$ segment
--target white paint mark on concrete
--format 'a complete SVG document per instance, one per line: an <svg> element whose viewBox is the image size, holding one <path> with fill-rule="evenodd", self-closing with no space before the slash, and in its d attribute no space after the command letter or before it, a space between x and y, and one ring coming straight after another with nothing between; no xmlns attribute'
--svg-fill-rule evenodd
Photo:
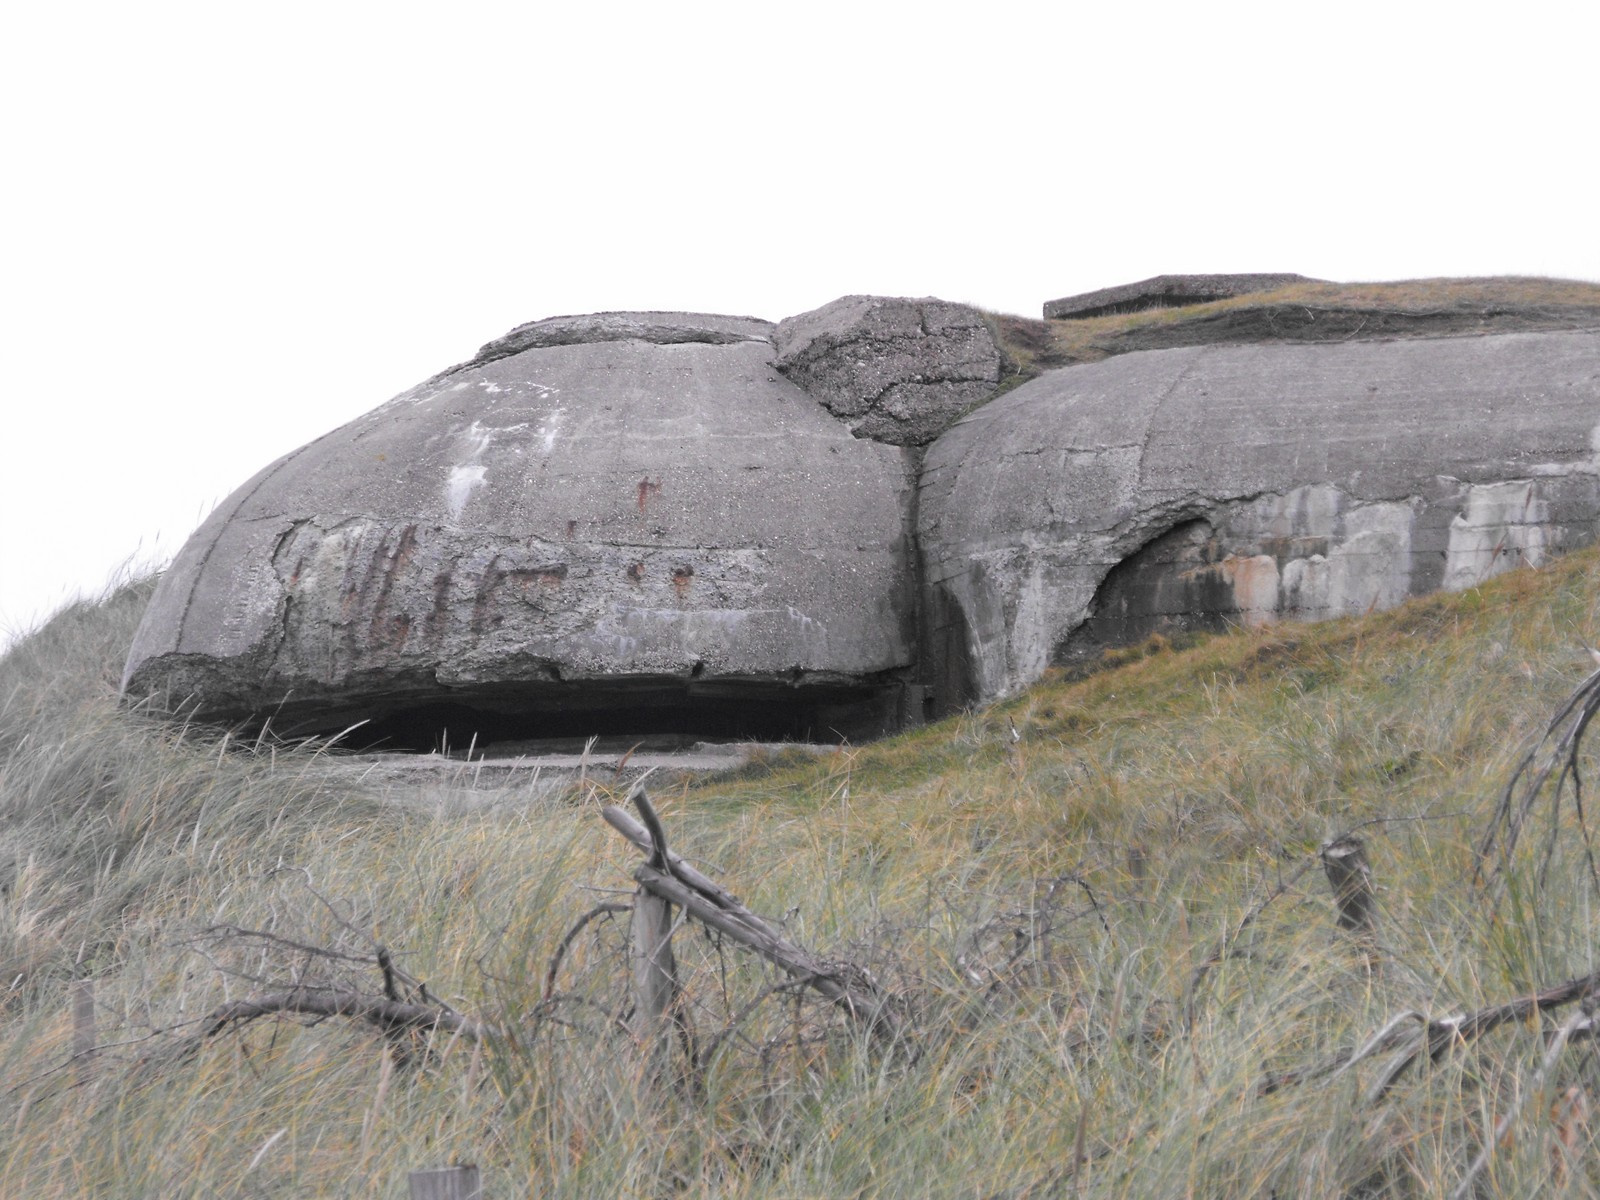
<svg viewBox="0 0 1600 1200"><path fill-rule="evenodd" d="M446 482L446 503L452 520L459 519L474 490L485 482L487 468L480 460L494 440L497 430L483 428L476 420L462 434L466 452L462 461L452 468Z"/></svg>
<svg viewBox="0 0 1600 1200"><path fill-rule="evenodd" d="M1301 619L1317 620L1386 609L1398 605L1410 594L1412 531L1416 513L1409 501L1359 504L1339 514L1339 524L1321 535L1330 543L1326 554L1316 553L1286 562L1281 570L1282 614Z"/></svg>
<svg viewBox="0 0 1600 1200"><path fill-rule="evenodd" d="M557 409L549 414L541 424L536 434L541 452L545 454L551 453L555 447L561 412Z"/></svg>
<svg viewBox="0 0 1600 1200"><path fill-rule="evenodd" d="M822 653L826 650L828 635L827 626L791 606L786 606L787 615L791 623L797 626L800 638L807 651L813 653Z"/></svg>
<svg viewBox="0 0 1600 1200"><path fill-rule="evenodd" d="M1477 585L1494 576L1520 565L1541 566L1551 552L1548 505L1536 480L1521 480L1471 486L1467 493L1464 509L1451 520L1443 587L1448 590L1463 590Z"/></svg>
<svg viewBox="0 0 1600 1200"><path fill-rule="evenodd" d="M452 469L447 485L447 502L452 519L459 519L473 491L484 482L487 468L480 464L460 465Z"/></svg>

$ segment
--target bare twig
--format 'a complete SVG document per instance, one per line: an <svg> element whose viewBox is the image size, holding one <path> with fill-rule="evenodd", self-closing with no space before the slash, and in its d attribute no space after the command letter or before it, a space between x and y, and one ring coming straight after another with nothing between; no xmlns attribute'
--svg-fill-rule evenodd
<svg viewBox="0 0 1600 1200"><path fill-rule="evenodd" d="M1522 758L1511 777L1479 845L1473 882L1491 881L1508 866L1524 827L1552 775L1555 780L1550 802L1550 837L1540 870L1541 883L1545 878L1556 846L1561 794L1570 781L1591 883L1600 891L1600 871L1583 807L1582 780L1578 759L1582 738L1600 708L1600 669L1590 674L1558 708L1538 742ZM1491 869L1485 865L1498 846L1499 863Z"/></svg>
<svg viewBox="0 0 1600 1200"><path fill-rule="evenodd" d="M580 932L594 919L631 911L633 906L629 903L603 902L588 911L573 924L558 944L547 967L541 998L549 999L553 992L556 978L565 955Z"/></svg>
<svg viewBox="0 0 1600 1200"><path fill-rule="evenodd" d="M799 992L812 983L810 978L792 978L767 985L733 1015L724 1027L713 1036L699 1052L697 1067L702 1073L721 1046L759 1007L764 1001L773 995Z"/></svg>
<svg viewBox="0 0 1600 1200"><path fill-rule="evenodd" d="M200 931L198 936L232 940L253 940L303 953L308 955L368 966L373 965L377 960L373 955L358 955L301 942L268 932L226 924L209 926Z"/></svg>
<svg viewBox="0 0 1600 1200"><path fill-rule="evenodd" d="M1232 932L1216 945L1210 954L1195 967L1188 984L1186 1009L1188 1022L1192 1025L1194 999L1199 987L1213 968L1227 959L1235 950L1242 935L1249 927L1273 902L1291 889L1315 864L1315 860L1307 859L1299 864L1293 872L1283 878L1243 916Z"/></svg>

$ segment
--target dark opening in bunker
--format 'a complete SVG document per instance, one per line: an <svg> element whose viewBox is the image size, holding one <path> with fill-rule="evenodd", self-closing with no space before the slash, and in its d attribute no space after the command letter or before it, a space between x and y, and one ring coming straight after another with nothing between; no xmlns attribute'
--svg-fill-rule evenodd
<svg viewBox="0 0 1600 1200"><path fill-rule="evenodd" d="M1095 593L1087 618L1056 647L1051 661L1060 666L1093 660L1108 649L1130 645L1158 633L1168 636L1207 632L1221 632L1240 617L1234 593L1218 566L1223 555L1212 524L1204 519L1189 520L1153 538L1110 570Z"/></svg>
<svg viewBox="0 0 1600 1200"><path fill-rule="evenodd" d="M615 744L642 744L661 749L683 747L699 742L788 742L833 743L868 740L893 731L903 723L903 689L898 683L868 687L820 686L778 687L752 684L741 686L614 689L586 688L545 689L520 695L507 691L451 696L426 696L373 707L365 713L303 713L299 720L274 718L274 728L283 734L332 736L362 721L339 739L339 745L350 750L422 753L488 751L498 756L571 751L593 737Z"/></svg>

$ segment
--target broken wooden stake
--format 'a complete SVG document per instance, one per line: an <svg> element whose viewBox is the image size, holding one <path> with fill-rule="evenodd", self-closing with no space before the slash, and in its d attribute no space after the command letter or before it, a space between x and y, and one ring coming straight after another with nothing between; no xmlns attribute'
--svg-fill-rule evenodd
<svg viewBox="0 0 1600 1200"><path fill-rule="evenodd" d="M637 785L630 794L643 820L643 826L618 806L608 805L601 810L604 819L650 857L633 872L640 887L640 899L647 894L680 907L688 915L767 959L833 1002L879 1038L899 1039L903 1030L887 1006L887 999L866 975L823 962L786 939L777 929L748 909L730 893L667 849L664 831L644 789ZM636 988L640 978L636 967Z"/></svg>
<svg viewBox="0 0 1600 1200"><path fill-rule="evenodd" d="M673 926L672 906L668 901L652 893L642 883L634 899L631 926L635 1007L632 1031L635 1039L660 1066L666 1057L671 1045L666 1033L677 998L678 988L671 938Z"/></svg>
<svg viewBox="0 0 1600 1200"><path fill-rule="evenodd" d="M1370 941L1376 940L1376 902L1371 879L1371 871L1364 852L1364 843L1357 835L1346 833L1324 843L1320 850L1321 861L1333 892L1338 912L1337 920L1340 927Z"/></svg>

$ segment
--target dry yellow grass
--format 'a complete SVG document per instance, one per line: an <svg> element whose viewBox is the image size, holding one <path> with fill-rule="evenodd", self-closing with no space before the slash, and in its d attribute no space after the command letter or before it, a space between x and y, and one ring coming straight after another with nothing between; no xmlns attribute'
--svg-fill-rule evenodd
<svg viewBox="0 0 1600 1200"><path fill-rule="evenodd" d="M675 939L700 1046L726 1032L694 1092L654 1084L616 1020L628 1003L624 923L600 919L584 927L545 995L543 978L558 940L597 900L626 898L635 854L597 818L599 796L515 796L476 806L469 772L417 790L363 790L313 748L236 748L201 730L178 733L115 704L115 667L142 600L137 591L73 611L0 659L0 947L11 964L0 1035L0 1195L35 1196L403 1196L407 1169L467 1160L483 1167L493 1195L1448 1196L1496 1122L1531 1088L1540 1030L1510 1026L1406 1079L1379 1103L1362 1098L1382 1063L1264 1096L1261 1081L1358 1043L1406 1008L1442 1016L1590 968L1598 947L1580 840L1563 841L1548 882L1519 866L1497 903L1469 880L1473 846L1520 749L1591 664L1579 643L1600 641L1600 560L1593 552L1359 621L1244 631L1179 648L1153 641L1083 677L1056 676L1003 704L887 741L658 797L674 846L814 951L870 969L913 1029L911 1052L874 1050L825 1002L775 992L772 970L688 928ZM381 942L435 994L504 1031L486 1044L444 1039L419 1066L398 1067L379 1035L347 1022L268 1019L195 1046L196 1019L224 999L295 977L377 989L374 947ZM1593 1196L1600 1178L1580 1100L1596 1083L1592 1058L1571 1054L1492 1164L1484 1194ZM1328 834L1360 824L1380 890L1381 970L1337 936L1321 874L1294 875ZM70 1064L69 979L93 977L102 1052L85 1068ZM218 924L257 930L287 941L215 933ZM288 942L350 954L325 961Z"/></svg>
<svg viewBox="0 0 1600 1200"><path fill-rule="evenodd" d="M1124 352L1174 345L1257 340L1343 338L1350 336L1435 336L1500 329L1549 329L1600 326L1600 284L1583 281L1527 277L1447 278L1362 283L1299 283L1260 293L1189 306L1048 322L1007 315L992 315L990 321L1008 356L1008 382L1018 382L1053 367L1093 361Z"/></svg>

